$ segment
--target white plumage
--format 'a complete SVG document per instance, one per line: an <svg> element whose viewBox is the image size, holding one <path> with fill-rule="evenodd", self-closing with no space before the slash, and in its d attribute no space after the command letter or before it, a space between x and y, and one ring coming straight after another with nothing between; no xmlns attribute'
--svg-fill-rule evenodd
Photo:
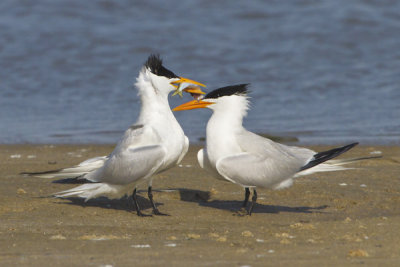
<svg viewBox="0 0 400 267"><path fill-rule="evenodd" d="M106 196L112 198L117 198L133 191L133 198L138 215L142 215L136 200L136 185L140 182L147 182L149 187L148 194L154 214L161 214L155 206L153 202L151 190L153 175L173 167L181 161L188 150L189 142L182 129L171 111L168 101L168 94L178 88L182 90L179 83L203 85L191 80L179 77L164 67L160 58L152 54L140 72L136 82L136 86L142 103L139 117L134 125L127 129L110 156L98 157L87 160L74 167L68 168L54 172L32 173L33 175L44 178L60 178L77 177L86 179L94 183L85 184L56 194L56 197L81 197L87 200L100 196Z"/></svg>
<svg viewBox="0 0 400 267"><path fill-rule="evenodd" d="M243 117L246 116L249 104L246 85L230 86L218 89L208 94L200 101L193 100L177 107L173 110L184 110L208 107L214 111L207 124L206 139L206 146L198 152L198 160L201 167L207 170L217 178L222 180L226 180L246 188L244 206L246 206L250 192L249 187L254 189L253 203L247 214L251 213L257 197L255 187L280 189L292 186L294 178L316 172L346 170L342 165L353 161L330 160L353 147L358 143L355 143L325 152L318 153L310 149L280 144L246 130L242 125Z"/></svg>

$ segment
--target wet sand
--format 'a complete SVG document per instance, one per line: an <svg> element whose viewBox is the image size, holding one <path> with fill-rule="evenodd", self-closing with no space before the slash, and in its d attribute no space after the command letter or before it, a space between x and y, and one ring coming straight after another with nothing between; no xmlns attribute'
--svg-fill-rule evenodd
<svg viewBox="0 0 400 267"><path fill-rule="evenodd" d="M258 203L252 216L241 216L239 209L244 196L243 190L238 186L212 178L198 166L196 158L198 147L192 146L181 165L158 175L153 182L154 197L161 211L171 216L137 217L127 199L111 200L100 198L86 203L77 199L57 199L49 197L52 193L71 188L74 184L56 183L52 180L28 177L18 174L24 171L42 171L61 168L76 164L90 157L108 154L114 147L109 145L0 145L0 240L0 266L153 266L158 265L185 266L347 266L363 264L367 266L398 266L400 262L400 147L358 146L341 157L368 156L382 151L383 158L358 162L352 165L358 169L342 172L316 174L298 179L291 188L280 191L260 189ZM151 211L144 184L138 200L146 213ZM312 147L319 151L330 147Z"/></svg>

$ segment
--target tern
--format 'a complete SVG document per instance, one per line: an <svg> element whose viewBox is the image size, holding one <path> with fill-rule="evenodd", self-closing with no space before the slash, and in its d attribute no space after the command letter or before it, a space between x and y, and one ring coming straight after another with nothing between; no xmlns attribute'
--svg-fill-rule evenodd
<svg viewBox="0 0 400 267"><path fill-rule="evenodd" d="M246 209L250 195L250 187L253 190L252 202L246 213L251 216L257 198L256 187L275 189L283 189L291 186L295 178L317 172L347 170L342 165L361 159L331 160L352 148L359 143L354 143L341 147L318 153L310 149L280 144L251 132L243 127L242 123L249 107L247 84L240 84L217 89L209 93L202 98L185 103L173 109L175 111L202 108L210 108L213 112L207 124L206 135L206 144L204 149L199 150L197 156L200 166L210 172L216 178L234 183L241 186L245 189L245 197L242 208Z"/></svg>
<svg viewBox="0 0 400 267"><path fill-rule="evenodd" d="M133 191L132 196L136 211L138 216L146 216L141 211L136 198L136 185L140 182L148 182L148 197L155 215L166 215L159 211L153 201L152 188L152 180L154 175L166 170L180 163L188 150L189 142L182 129L171 111L168 101L168 94L175 90L179 95L183 91L196 95L204 94L198 86L206 86L198 82L178 76L163 66L161 58L157 55L150 55L147 61L142 68L136 81L136 85L141 101L141 107L138 119L124 134L110 155L88 159L76 166L55 171L28 174L44 178L72 178L85 179L92 182L64 191L55 194L56 197L78 197L85 198L85 201L95 197L104 196L111 198L118 198Z"/></svg>

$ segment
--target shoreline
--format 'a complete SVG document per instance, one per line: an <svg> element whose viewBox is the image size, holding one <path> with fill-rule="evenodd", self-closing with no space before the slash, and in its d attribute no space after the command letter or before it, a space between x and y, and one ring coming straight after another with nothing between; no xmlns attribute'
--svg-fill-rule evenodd
<svg viewBox="0 0 400 267"><path fill-rule="evenodd" d="M56 192L71 188L77 185L56 183L52 180L23 176L18 173L52 170L67 167L81 162L90 157L106 155L113 150L114 144L103 145L61 144L25 144L9 145L0 145L0 221L0 252L0 262L2 266L85 265L130 265L151 266L169 263L174 266L225 265L298 265L302 266L319 265L339 265L347 266L357 264L394 266L400 261L399 245L400 235L400 146L359 145L341 156L349 158L382 154L383 158L356 162L352 166L358 169L346 171L316 174L297 179L292 187L279 191L258 189L259 197L252 216L240 216L238 212L243 196L243 190L236 185L214 179L198 166L196 155L200 145L191 145L189 151L180 165L157 175L153 181L154 198L161 212L167 212L170 216L137 217L126 199L112 200L101 198L85 202L78 199L58 199L47 197ZM144 186L140 186L139 201L146 214L152 210ZM334 147L333 146L306 146L318 151Z"/></svg>
<svg viewBox="0 0 400 267"><path fill-rule="evenodd" d="M358 142L360 144L357 146L382 146L386 147L391 146L400 146L400 137L396 137L395 139L391 140L385 140L378 142L373 138L371 141L367 138L356 139L356 137L353 139L348 138L344 139L329 139L332 141L324 142L325 138L320 137L315 139L319 141L307 138L302 139L302 138L292 135L277 135L266 133L259 133L259 132L255 134L271 139L276 142L292 146L317 147L335 146L339 146L344 145L350 143ZM56 145L54 146L60 145L64 146L68 145L73 146L79 145L80 146L103 146L116 145L123 133L117 138L115 138L115 142L49 142L39 142L33 143L29 142L15 143L0 143L0 146L27 146ZM205 143L205 137L200 137L195 140L189 140L191 146L203 146Z"/></svg>

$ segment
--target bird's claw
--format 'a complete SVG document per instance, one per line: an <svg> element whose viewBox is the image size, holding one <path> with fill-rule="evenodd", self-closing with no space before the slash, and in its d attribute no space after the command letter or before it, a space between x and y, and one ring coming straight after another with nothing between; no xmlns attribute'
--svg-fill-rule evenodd
<svg viewBox="0 0 400 267"><path fill-rule="evenodd" d="M140 211L137 211L137 215L140 217L152 217L152 214L145 214Z"/></svg>
<svg viewBox="0 0 400 267"><path fill-rule="evenodd" d="M243 217L248 215L248 210L244 207L240 208L242 209L236 211L233 215L234 216Z"/></svg>
<svg viewBox="0 0 400 267"><path fill-rule="evenodd" d="M171 216L168 214L160 212L158 209L154 209L156 210L153 210L153 214L155 215L164 216Z"/></svg>

